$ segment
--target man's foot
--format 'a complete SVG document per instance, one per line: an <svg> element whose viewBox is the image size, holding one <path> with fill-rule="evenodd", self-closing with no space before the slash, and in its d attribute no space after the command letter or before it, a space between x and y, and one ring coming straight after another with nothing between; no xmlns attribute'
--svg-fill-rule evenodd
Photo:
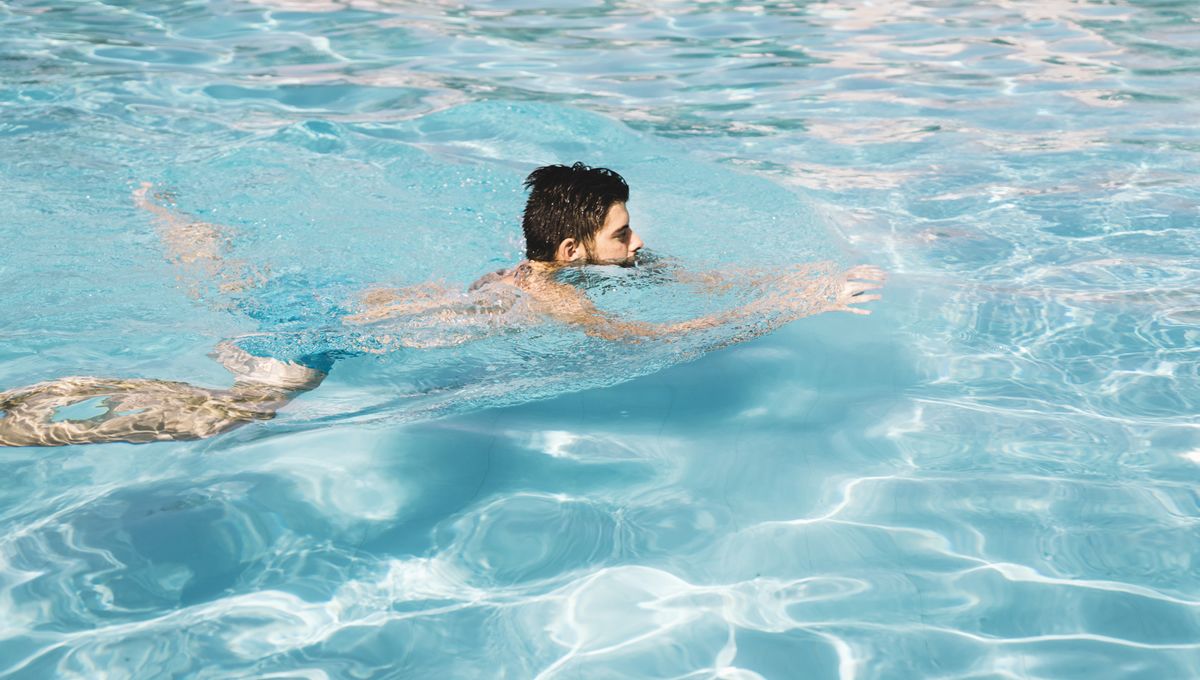
<svg viewBox="0 0 1200 680"><path fill-rule="evenodd" d="M251 355L233 342L225 341L217 345L211 356L235 376L235 390L240 385L254 385L289 392L310 390L318 386L326 378L326 373L297 363L281 361L273 358Z"/></svg>

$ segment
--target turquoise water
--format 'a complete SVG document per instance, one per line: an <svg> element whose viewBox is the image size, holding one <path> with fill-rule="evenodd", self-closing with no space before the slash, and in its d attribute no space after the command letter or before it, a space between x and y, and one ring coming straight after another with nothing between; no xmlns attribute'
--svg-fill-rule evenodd
<svg viewBox="0 0 1200 680"><path fill-rule="evenodd" d="M0 450L0 672L4 677L921 678L1183 678L1200 676L1200 370L1200 86L1200 5L1187 1L793 2L591 2L551 9L518 1L470 8L448 3L276 0L253 3L0 3L0 390L76 373L228 385L229 375L206 355L222 340L262 332L261 319L341 337L318 313L369 286L437 280L457 287L520 258L521 178L537 164L581 160L618 169L632 183L631 218L650 249L688 269L767 267L824 259L884 266L891 278L872 316L819 315L732 347L733 328L670 343L612 344L548 325L479 335L453 349L389 351L340 361L324 384L269 420L202 442ZM236 300L182 274L129 194L143 180L172 191L180 209L228 227L232 254L272 284ZM627 272L595 272L598 303L639 319L683 318L731 304ZM400 326L397 333L446 333L442 328Z"/></svg>

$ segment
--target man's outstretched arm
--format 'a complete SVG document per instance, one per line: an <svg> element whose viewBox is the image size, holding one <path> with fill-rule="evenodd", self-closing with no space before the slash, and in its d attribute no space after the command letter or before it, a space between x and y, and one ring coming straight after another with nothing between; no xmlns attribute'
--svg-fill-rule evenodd
<svg viewBox="0 0 1200 680"><path fill-rule="evenodd" d="M686 321L670 323L656 323L622 320L599 310L579 291L564 292L547 310L554 318L581 327L590 335L611 340L632 341L671 337L724 325L766 320L752 331L752 337L768 332L781 325L803 317L830 311L842 311L864 315L871 313L862 304L880 299L881 295L868 292L880 288L886 275L880 268L869 266L857 266L839 274L813 277L805 271L782 276L773 282L780 290L741 307Z"/></svg>

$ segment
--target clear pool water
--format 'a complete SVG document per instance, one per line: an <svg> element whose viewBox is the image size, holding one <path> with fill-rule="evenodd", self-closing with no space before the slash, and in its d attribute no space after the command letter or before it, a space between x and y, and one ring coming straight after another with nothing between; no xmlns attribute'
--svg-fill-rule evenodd
<svg viewBox="0 0 1200 680"><path fill-rule="evenodd" d="M448 3L353 0L217 2L0 2L0 390L71 374L172 379L222 387L229 375L206 356L218 341L264 330L339 329L314 313L372 284L402 285L432 279L459 287L520 257L521 177L536 164L582 160L619 169L631 182L634 223L655 252L691 269L769 267L823 259L881 264L892 276L872 317L825 314L729 348L720 332L672 343L614 346L544 325L436 351L403 350L350 358L273 420L200 442L0 450L0 673L3 677L576 678L1182 678L1200 676L1200 237L1200 5L1188 0L704 2ZM180 209L229 228L231 254L274 283L233 302L167 261L154 227L129 196L145 180L173 193ZM731 301L617 279L593 288L603 303L642 319L690 315Z"/></svg>

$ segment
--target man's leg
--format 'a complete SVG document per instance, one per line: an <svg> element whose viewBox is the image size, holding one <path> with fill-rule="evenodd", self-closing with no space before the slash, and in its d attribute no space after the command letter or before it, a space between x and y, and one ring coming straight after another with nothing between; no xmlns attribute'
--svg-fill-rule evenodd
<svg viewBox="0 0 1200 680"><path fill-rule="evenodd" d="M255 420L268 419L298 394L320 385L326 373L298 363L251 355L227 341L218 346L213 356L234 375L234 385L228 390L209 389L180 382L143 379L112 379L89 377L68 377L0 393L0 446L46 446L106 442L141 442L196 439L211 436ZM169 259L180 266L189 280L189 292L200 298L204 286L215 284L219 293L233 293L263 282L264 275L242 262L225 258L229 248L229 228L197 220L163 205L170 197L150 196L151 184L144 183L132 193L135 204L153 215ZM72 418L61 412L74 406L89 406L103 410L92 417Z"/></svg>
<svg viewBox="0 0 1200 680"><path fill-rule="evenodd" d="M142 379L109 379L90 377L68 377L0 393L0 446L55 446L88 443L119 442L139 443L157 441L198 439L212 436L253 421L269 419L298 394L318 386L326 373L297 364L250 355L229 343L222 343L214 356L236 376L233 388L217 391L180 382ZM60 411L83 404L104 410L100 414L76 419L61 417Z"/></svg>
<svg viewBox="0 0 1200 680"><path fill-rule="evenodd" d="M144 442L208 437L253 420L273 417L273 411L243 407L220 391L201 388L183 383L153 380L128 380L87 377L68 377L1 393L0 446L55 446L86 443L117 442ZM76 419L57 418L62 410L87 404L104 410L98 415Z"/></svg>
<svg viewBox="0 0 1200 680"><path fill-rule="evenodd" d="M172 209L173 201L168 193L152 193L152 184L145 182L131 193L136 206L152 215L165 249L168 260L180 266L190 295L194 298L202 298L204 287L215 284L218 293L234 293L262 283L265 279L264 273L239 260L227 258L231 245L232 228L195 219L188 215Z"/></svg>

